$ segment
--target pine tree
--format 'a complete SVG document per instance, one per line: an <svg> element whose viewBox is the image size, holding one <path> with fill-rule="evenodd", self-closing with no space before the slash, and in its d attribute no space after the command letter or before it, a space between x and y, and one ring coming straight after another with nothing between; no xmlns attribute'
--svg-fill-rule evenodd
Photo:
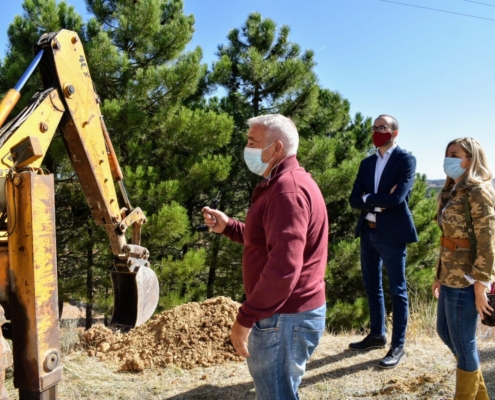
<svg viewBox="0 0 495 400"><path fill-rule="evenodd" d="M31 60L32 47L42 33L66 28L77 31L84 45L92 78L102 103L102 113L123 169L131 204L142 208L150 222L144 226L142 243L150 250L152 266L159 278L161 293L159 308L163 308L206 296L205 251L197 244L198 237L194 227L202 202L198 194L223 181L228 175L230 158L216 151L229 141L233 124L230 117L200 103L204 92L207 67L201 64L202 53L200 47L186 52L186 46L193 36L194 16L184 14L182 0L143 0L139 2L103 0L87 0L88 11L95 15L85 26L71 7L53 0L25 0L25 16L16 18L9 29L10 51L1 64L0 79L2 92L7 90ZM90 213L62 144L55 138L44 163L56 176L59 267L61 298L80 297L96 304L108 306L110 287L109 271L111 256L107 248L105 234L92 223ZM41 85L34 79L33 90Z"/></svg>
<svg viewBox="0 0 495 400"><path fill-rule="evenodd" d="M185 52L185 47L192 37L194 17L183 14L183 3L179 0L161 1L151 0L138 2L89 0L87 5L96 17L88 23L88 57L96 84L103 89L104 102L103 109L111 135L117 138L117 150L125 166L126 182L133 190L130 194L132 203L140 206L150 218L142 239L149 248L155 262L161 262L157 270L162 292L161 307L169 307L181 302L204 298L207 277L204 272L205 253L194 227L199 223L204 194L227 178L231 158L217 151L230 140L232 121L227 115L219 113L201 100L205 89L206 66L201 64L202 50L198 48Z"/></svg>
<svg viewBox="0 0 495 400"><path fill-rule="evenodd" d="M97 243L102 237L101 233L88 242L88 224L91 214L79 188L74 191L75 176L61 138L57 135L51 144L50 149L44 160L44 166L54 174L56 181L57 227L57 250L58 256L60 313L64 301L70 298L87 299L91 296L94 288L93 281L98 281L102 276L97 272L104 270L107 276L110 259L106 248L102 254L93 254L91 242ZM80 35L84 35L84 27L82 19L75 11L73 7L64 2L57 3L53 0L32 0L23 2L24 15L15 17L8 29L9 48L5 57L0 64L0 92L5 93L14 86L34 58L34 45L44 33L64 29L76 31ZM34 92L41 88L41 80L35 72L23 88L21 100L11 114L13 116L27 104ZM89 272L93 277L92 282L86 282L85 278ZM88 258L93 265L88 266ZM104 268L102 262L106 262Z"/></svg>
<svg viewBox="0 0 495 400"><path fill-rule="evenodd" d="M51 0L24 0L25 15L17 18L9 28L10 49L4 60L0 60L0 91L5 92L12 87L32 59L32 46L42 33L65 28L77 31L84 45L91 74L102 103L102 112L123 169L131 204L142 208L149 220L143 231L143 245L148 247L161 290L160 309L168 308L180 303L223 294L239 301L243 298L241 267L242 247L217 234L197 233L195 227L203 222L200 208L219 196L219 209L242 221L250 204L250 195L261 179L248 171L243 160L248 118L266 113L280 113L292 118L301 136L298 160L319 184L326 202L331 226L327 277L328 323L331 328L362 327L367 323L368 315L359 262L359 241L353 238L359 212L350 208L348 198L360 161L373 152L371 140L371 119L358 114L351 118L349 102L338 93L320 87L314 71L314 54L289 40L290 29L256 13L251 13L241 28L229 31L227 44L218 47L217 60L210 71L201 63L202 49L185 50L193 35L194 16L184 14L182 0L87 0L88 9L95 16L85 25L71 6ZM105 309L110 309L111 289L109 270L111 258L104 232L95 226L61 140L55 138L45 159L45 166L56 175L57 228L59 275L61 299L80 298ZM426 177L417 176L410 203L421 241L408 247L408 271L409 286L423 294L429 287L439 230L433 225L434 199L427 194ZM24 103L40 84L39 78L32 78L22 95ZM218 86L227 91L224 97L209 97Z"/></svg>
<svg viewBox="0 0 495 400"><path fill-rule="evenodd" d="M243 161L243 150L245 146L247 129L246 120L251 117L269 113L280 113L291 118L298 127L301 138L299 159L302 165L315 174L315 179L323 181L324 173L322 165L328 166L338 161L333 156L336 143L331 137L346 127L350 122L349 103L338 94L319 88L314 70L314 53L310 50L302 51L299 45L289 40L290 28L284 25L278 28L275 22L256 13L251 13L242 28L231 30L228 36L229 43L218 47L218 61L214 63L209 81L226 89L226 96L218 101L219 108L230 114L235 122L234 133L230 144L225 148L233 161L228 179L229 185L220 188L221 199L220 208L230 216L243 220L250 203L250 195L261 179L248 171ZM209 247L209 262L210 267L209 294L235 294L236 300L241 300L243 295L241 280L240 255L242 247L223 238L214 238L215 244Z"/></svg>
<svg viewBox="0 0 495 400"><path fill-rule="evenodd" d="M359 240L354 239L354 230L360 213L349 206L349 196L361 160L374 152L371 139L371 120L358 113L351 119L349 102L338 93L319 87L313 68L315 64L312 50L301 51L298 45L289 41L290 30L286 25L277 29L275 22L253 12L242 27L230 31L227 44L218 47L218 60L214 65L208 81L218 84L227 92L225 97L217 101L218 107L231 115L235 123L234 135L226 150L233 159L228 180L229 185L220 189L222 199L220 208L231 216L243 220L250 203L250 195L260 179L248 172L243 162L242 152L245 145L247 128L245 122L249 117L270 113L281 113L293 119L300 133L299 163L315 178L326 200L331 229L329 240L329 260L326 278L327 286L328 325L332 329L365 327L369 317L360 269ZM408 277L411 288L424 293L430 283L438 231L431 221L435 208L427 194L425 177L419 175L411 195L410 206L419 231L420 242L410 246L408 256ZM215 237L209 241L208 262L210 267L208 295L235 293L236 300L242 300L240 268L240 254L242 247L222 238Z"/></svg>

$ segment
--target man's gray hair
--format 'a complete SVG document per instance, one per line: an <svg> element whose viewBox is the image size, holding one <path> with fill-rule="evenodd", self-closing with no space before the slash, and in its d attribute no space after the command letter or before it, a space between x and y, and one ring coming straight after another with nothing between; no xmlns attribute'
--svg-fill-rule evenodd
<svg viewBox="0 0 495 400"><path fill-rule="evenodd" d="M278 140L282 142L285 152L287 157L298 154L297 153L299 142L299 135L296 127L293 121L286 117L280 114L269 114L251 118L247 122L250 127L258 125L264 126L266 128L265 135L266 143L270 144Z"/></svg>

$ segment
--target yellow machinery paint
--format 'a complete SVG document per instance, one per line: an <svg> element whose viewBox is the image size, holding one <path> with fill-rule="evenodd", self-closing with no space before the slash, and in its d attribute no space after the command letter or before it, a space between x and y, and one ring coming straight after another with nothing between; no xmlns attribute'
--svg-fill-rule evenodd
<svg viewBox="0 0 495 400"><path fill-rule="evenodd" d="M14 363L15 367L14 382L15 386L29 392L56 390L55 384L62 379L62 368L60 359L57 284L54 191L53 175L41 175L35 172L23 172L14 175L12 180L7 180L7 208L9 224L12 228L9 237L9 260L10 290L9 301L12 325L12 338L14 349L18 348L22 351L14 351Z"/></svg>
<svg viewBox="0 0 495 400"><path fill-rule="evenodd" d="M5 141L0 148L0 160L2 160L0 167L4 169L14 164L11 155L11 147L15 145L28 136L35 134L35 136L39 141L44 155L46 153L65 110L56 90L54 88L42 102L19 128ZM43 157L39 157L28 165L35 168L41 165Z"/></svg>
<svg viewBox="0 0 495 400"><path fill-rule="evenodd" d="M57 384L62 378L59 339L54 188L53 176L39 168L56 131L60 131L96 224L104 229L107 234L114 257L112 276L114 292L114 308L111 323L127 329L144 323L153 313L158 302L158 281L148 261L149 251L140 245L141 227L147 220L140 208L131 206L123 182L123 176L100 111L100 101L93 85L82 45L76 33L63 30L41 36L36 46L37 56L20 81L25 82L25 74L29 75L39 64L44 89L35 94L26 108L3 126L18 99L23 84L19 83L0 104L0 305L0 309L11 322L11 335L13 340L14 384L19 390L19 400L54 400L58 398ZM3 376L12 358L6 343L0 335L0 400L4 398ZM120 186L125 207L119 205L114 183ZM125 235L127 228L133 228L129 243ZM6 321L0 314L0 326Z"/></svg>
<svg viewBox="0 0 495 400"><path fill-rule="evenodd" d="M10 89L0 104L0 126L3 124L18 101L20 97L20 93L16 90L14 89Z"/></svg>

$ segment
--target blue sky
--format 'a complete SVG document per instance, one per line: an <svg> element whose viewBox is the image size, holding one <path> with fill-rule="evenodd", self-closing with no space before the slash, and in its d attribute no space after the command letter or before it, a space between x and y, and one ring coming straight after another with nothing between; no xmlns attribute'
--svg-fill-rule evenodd
<svg viewBox="0 0 495 400"><path fill-rule="evenodd" d="M464 0L399 0L395 2L375 0L308 0L304 2L292 0L184 0L186 13L195 15L196 30L191 46L199 46L203 49L204 63L212 64L218 44L225 43L229 30L241 26L250 12L257 11L281 25L289 25L291 29L291 40L300 44L302 48L315 50L317 63L316 72L323 87L339 92L350 101L352 114L359 112L371 118L383 113L394 115L400 123L399 145L413 153L418 160L417 171L426 174L429 179L444 178L442 166L446 143L457 137L470 136L479 140L487 153L491 168L495 172L495 70L495 0L468 1ZM2 6L0 17L0 55L4 54L7 44L6 31L15 14L22 14L21 0L12 0ZM89 16L86 11L84 0L66 0L87 20ZM451 12L436 11L432 8Z"/></svg>

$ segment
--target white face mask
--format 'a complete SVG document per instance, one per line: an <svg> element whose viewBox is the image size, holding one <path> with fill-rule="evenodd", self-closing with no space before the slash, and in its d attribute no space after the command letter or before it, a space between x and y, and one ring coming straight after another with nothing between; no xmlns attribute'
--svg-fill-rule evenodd
<svg viewBox="0 0 495 400"><path fill-rule="evenodd" d="M466 169L461 167L460 165L464 160L459 158L445 157L444 162L444 171L448 177L449 177L455 180L456 179L460 178L466 171Z"/></svg>
<svg viewBox="0 0 495 400"><path fill-rule="evenodd" d="M262 149L255 148L245 147L244 152L244 159L246 164L250 171L261 176L263 176L273 158L266 163L262 161L262 152L269 147L275 143L274 141L273 143L266 147Z"/></svg>

